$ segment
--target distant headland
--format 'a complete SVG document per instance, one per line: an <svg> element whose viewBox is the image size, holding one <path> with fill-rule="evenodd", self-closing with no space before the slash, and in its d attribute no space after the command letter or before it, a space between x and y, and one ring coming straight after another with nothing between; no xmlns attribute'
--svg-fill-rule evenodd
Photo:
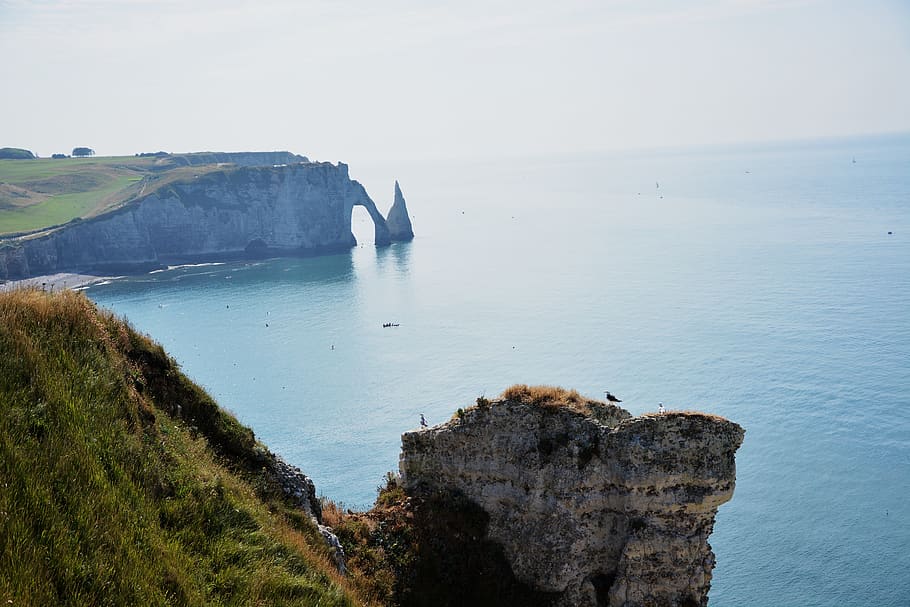
<svg viewBox="0 0 910 607"><path fill-rule="evenodd" d="M123 157L60 157L41 160L19 152L15 159L0 159L0 280L15 280L64 272L100 273L142 271L175 263L291 255L310 255L347 249L357 244L350 227L353 206L364 206L374 222L376 246L413 239L413 231L404 198L396 181L392 207L384 218L361 184L349 177L347 164L309 161L305 156L284 152L205 152L185 154L149 153Z"/></svg>

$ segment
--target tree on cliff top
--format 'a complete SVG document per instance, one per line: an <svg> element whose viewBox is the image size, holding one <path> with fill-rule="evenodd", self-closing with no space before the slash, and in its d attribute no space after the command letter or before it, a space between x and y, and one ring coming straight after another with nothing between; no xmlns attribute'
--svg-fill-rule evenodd
<svg viewBox="0 0 910 607"><path fill-rule="evenodd" d="M25 149L8 147L0 148L0 159L34 159L37 157L30 151Z"/></svg>
<svg viewBox="0 0 910 607"><path fill-rule="evenodd" d="M72 157L84 157L91 156L95 155L95 151L93 149L86 147L77 147L72 150Z"/></svg>

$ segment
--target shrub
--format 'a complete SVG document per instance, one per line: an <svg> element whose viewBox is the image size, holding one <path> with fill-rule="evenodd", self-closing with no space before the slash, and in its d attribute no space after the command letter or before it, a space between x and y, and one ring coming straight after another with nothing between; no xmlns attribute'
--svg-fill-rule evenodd
<svg viewBox="0 0 910 607"><path fill-rule="evenodd" d="M523 384L516 384L505 390L502 395L504 399L529 405L551 408L563 407L575 410L586 409L587 400L575 390L568 390L555 386L530 386Z"/></svg>
<svg viewBox="0 0 910 607"><path fill-rule="evenodd" d="M0 159L34 159L37 157L30 151L25 149L17 148L5 147L0 149Z"/></svg>

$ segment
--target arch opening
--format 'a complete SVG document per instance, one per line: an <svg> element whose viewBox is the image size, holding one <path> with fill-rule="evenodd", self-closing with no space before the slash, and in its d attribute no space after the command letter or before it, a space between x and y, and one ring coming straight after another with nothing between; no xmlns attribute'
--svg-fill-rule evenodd
<svg viewBox="0 0 910 607"><path fill-rule="evenodd" d="M363 244L368 242L380 246L389 245L391 242L389 229L385 219L378 210L375 205L366 195L365 199L355 203L352 208L351 223L352 232L359 243ZM360 234L354 231L356 223L358 231L361 228L359 216L355 214L358 206L363 208L367 212L374 229L372 238L361 238Z"/></svg>
<svg viewBox="0 0 910 607"><path fill-rule="evenodd" d="M359 205L355 205L352 210L351 225L351 231L355 238L358 244L375 244L375 224L368 210L363 206Z"/></svg>

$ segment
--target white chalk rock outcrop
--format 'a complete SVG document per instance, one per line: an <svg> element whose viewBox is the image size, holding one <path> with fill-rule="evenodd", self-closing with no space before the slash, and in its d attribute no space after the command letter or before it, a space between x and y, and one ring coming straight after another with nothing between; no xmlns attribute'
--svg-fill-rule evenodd
<svg viewBox="0 0 910 607"><path fill-rule="evenodd" d="M398 182L396 179L395 184L394 202L387 215L387 223L389 230L391 240L396 241L408 241L413 239L414 235L406 204Z"/></svg>
<svg viewBox="0 0 910 607"><path fill-rule="evenodd" d="M467 497L489 515L488 536L502 547L517 579L542 592L556 593L555 605L578 606L705 606L715 559L708 542L717 508L732 497L735 480L734 455L745 434L739 425L718 417L694 413L673 413L633 417L618 407L590 400L566 406L554 403L532 403L502 399L482 407L474 407L439 427L403 434L400 472L408 494L442 490Z"/></svg>

